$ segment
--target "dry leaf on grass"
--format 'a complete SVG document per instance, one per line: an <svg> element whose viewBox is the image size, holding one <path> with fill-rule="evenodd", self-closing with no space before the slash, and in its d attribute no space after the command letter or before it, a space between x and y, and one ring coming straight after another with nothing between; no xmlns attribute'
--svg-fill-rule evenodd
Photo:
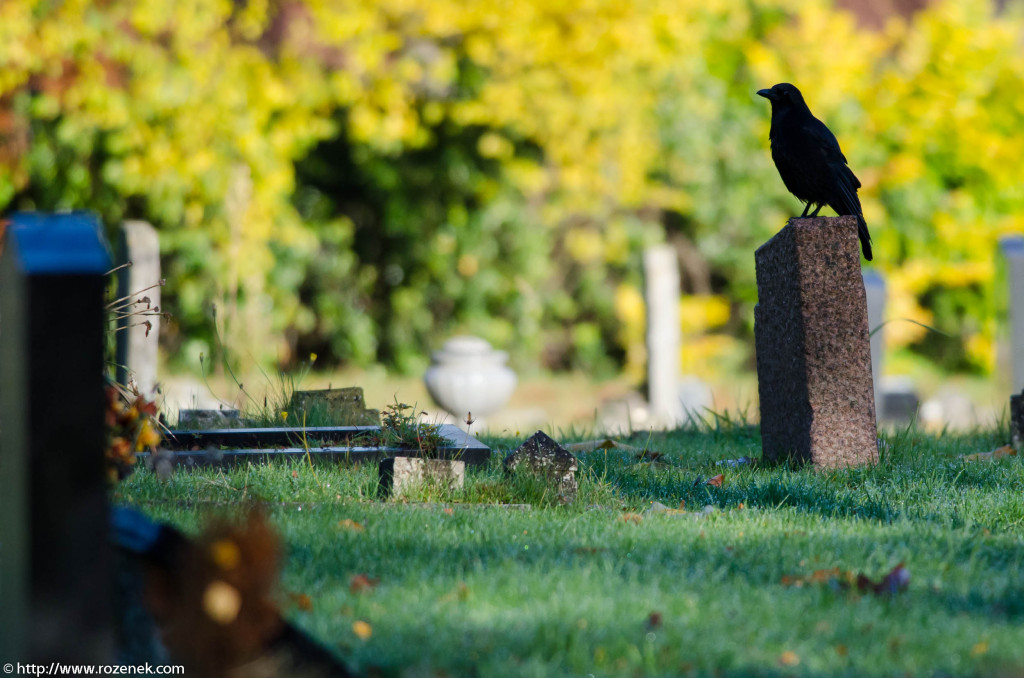
<svg viewBox="0 0 1024 678"><path fill-rule="evenodd" d="M910 575L902 562L895 567L884 577L879 582L875 583L865 575L861 574L857 575L856 586L857 590L863 592L871 592L877 595L894 595L904 591L909 587Z"/></svg>
<svg viewBox="0 0 1024 678"><path fill-rule="evenodd" d="M351 593L359 593L372 590L380 583L379 578L370 577L364 574L355 574L350 577L349 582L349 588Z"/></svg>
<svg viewBox="0 0 1024 678"><path fill-rule="evenodd" d="M779 582L784 586L789 586L798 588L813 584L824 584L837 591L855 590L861 593L871 593L882 596L893 595L906 591L909 585L910 575L902 561L880 580L876 582L863 573L844 572L838 568L817 570L806 576L783 576Z"/></svg>
<svg viewBox="0 0 1024 678"><path fill-rule="evenodd" d="M599 449L621 449L636 452L644 452L643 448L629 445L610 439L597 439L579 442L566 444L562 446L569 451L591 451Z"/></svg>
<svg viewBox="0 0 1024 678"><path fill-rule="evenodd" d="M289 596L290 600L302 611L311 611L313 607L312 600L308 594L290 593Z"/></svg>
<svg viewBox="0 0 1024 678"><path fill-rule="evenodd" d="M989 461L1018 455L1016 449L1010 445L1006 445L989 452L968 454L960 457L965 461Z"/></svg>
<svg viewBox="0 0 1024 678"><path fill-rule="evenodd" d="M470 591L467 585L461 580L453 589L440 598L440 602L466 601L469 597Z"/></svg>

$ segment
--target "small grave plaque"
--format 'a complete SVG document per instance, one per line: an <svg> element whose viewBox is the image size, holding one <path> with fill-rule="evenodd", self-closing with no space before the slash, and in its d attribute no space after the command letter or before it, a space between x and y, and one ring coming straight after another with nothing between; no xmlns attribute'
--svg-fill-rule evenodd
<svg viewBox="0 0 1024 678"><path fill-rule="evenodd" d="M429 459L410 457L391 457L381 461L379 465L379 495L382 499L399 496L411 489L426 483L432 483L448 489L461 489L464 485L466 462L459 460L437 459Z"/></svg>

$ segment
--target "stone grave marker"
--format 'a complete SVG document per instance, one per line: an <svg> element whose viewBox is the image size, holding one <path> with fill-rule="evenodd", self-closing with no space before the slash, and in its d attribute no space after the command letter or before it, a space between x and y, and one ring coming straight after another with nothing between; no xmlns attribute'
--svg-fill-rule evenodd
<svg viewBox="0 0 1024 678"><path fill-rule="evenodd" d="M20 213L13 215L0 242L0 543L0 657L9 662L109 663L113 651L112 598L112 558L108 541L107 481L103 456L106 448L104 362L106 319L104 294L110 259L95 215L74 211L62 214Z"/></svg>
<svg viewBox="0 0 1024 678"><path fill-rule="evenodd" d="M837 468L872 463L877 460L877 434L865 290L860 269L860 254L855 216L790 219L788 225L755 252L758 303L755 309L755 333L763 454L770 461L788 457L824 468Z"/></svg>
<svg viewBox="0 0 1024 678"><path fill-rule="evenodd" d="M406 457L391 457L382 460L379 464L379 479L378 494L381 499L400 496L412 489L426 483L430 483L449 489L460 489L464 486L466 462L459 460Z"/></svg>
<svg viewBox="0 0 1024 678"><path fill-rule="evenodd" d="M677 254L671 245L659 245L647 249L644 253L645 294L647 325L646 343L647 347L647 373L648 401L652 416L661 424L671 428L679 423L684 418L679 389L681 332L679 303L680 293L680 277Z"/></svg>
<svg viewBox="0 0 1024 678"><path fill-rule="evenodd" d="M1011 393L1021 393L1024 389L1024 236L1003 237L1000 243L1008 264L1010 335L1010 364L1012 376Z"/></svg>
<svg viewBox="0 0 1024 678"><path fill-rule="evenodd" d="M302 423L304 413L308 419L314 413L327 417L333 425L341 426L378 425L380 421L379 410L367 408L362 388L358 387L341 388L306 391L298 391L294 393L289 404L289 412L295 417L294 421Z"/></svg>
<svg viewBox="0 0 1024 678"><path fill-rule="evenodd" d="M236 409L181 409L178 414L177 427L185 429L210 429L239 428L245 425L240 416L240 411Z"/></svg>
<svg viewBox="0 0 1024 678"><path fill-rule="evenodd" d="M156 230L145 221L126 221L119 231L118 256L121 262L131 262L132 266L118 270L117 298L132 302L121 315L146 311L155 312L121 318L118 322L116 363L117 361L117 382L128 385L132 379L140 392L151 398L157 386L157 353L161 317L158 312L161 304L159 241Z"/></svg>
<svg viewBox="0 0 1024 678"><path fill-rule="evenodd" d="M1012 436L1012 444L1019 449L1024 445L1024 393L1011 396L1010 401L1011 430Z"/></svg>
<svg viewBox="0 0 1024 678"><path fill-rule="evenodd" d="M575 456L541 431L537 432L506 457L503 462L506 473L512 473L521 467L533 474L542 477L556 485L564 503L568 503L574 500L578 492L578 484L574 473L578 470L578 462Z"/></svg>
<svg viewBox="0 0 1024 678"><path fill-rule="evenodd" d="M873 389L877 418L881 419L884 415L883 405L884 401L882 382L882 370L885 328L883 324L886 298L886 287L884 279L875 269L861 273L866 296L868 323L870 338L871 364L873 381Z"/></svg>

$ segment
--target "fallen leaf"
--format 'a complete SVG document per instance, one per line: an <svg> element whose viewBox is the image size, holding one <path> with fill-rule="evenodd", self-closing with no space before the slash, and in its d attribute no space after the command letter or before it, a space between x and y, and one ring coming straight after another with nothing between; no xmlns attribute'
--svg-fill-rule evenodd
<svg viewBox="0 0 1024 678"><path fill-rule="evenodd" d="M349 584L350 593L360 593L365 591L369 591L375 588L380 582L379 578L373 578L363 574L355 574L350 577Z"/></svg>
<svg viewBox="0 0 1024 678"><path fill-rule="evenodd" d="M567 450L572 451L591 451L599 449L621 449L636 452L644 452L643 448L629 445L610 439L596 439L581 442L566 444L562 446Z"/></svg>
<svg viewBox="0 0 1024 678"><path fill-rule="evenodd" d="M595 555L600 553L604 553L608 551L608 549L604 547L576 547L573 552L578 555Z"/></svg>
<svg viewBox="0 0 1024 678"><path fill-rule="evenodd" d="M827 583L834 579L840 579L842 575L840 569L837 567L830 569L825 569L817 570L811 574L809 581L812 583Z"/></svg>
<svg viewBox="0 0 1024 678"><path fill-rule="evenodd" d="M648 461L655 462L659 460L663 457L662 453L655 451L648 450L644 450L637 454L636 455L636 459L639 461Z"/></svg>
<svg viewBox="0 0 1024 678"><path fill-rule="evenodd" d="M990 452L969 454L960 456L965 461L988 461L1017 455L1017 451L1012 445L1006 445Z"/></svg>
<svg viewBox="0 0 1024 678"><path fill-rule="evenodd" d="M797 654L792 651L784 651L777 661L782 666L795 666L799 664L800 660Z"/></svg>
<svg viewBox="0 0 1024 678"><path fill-rule="evenodd" d="M453 508L448 507L450 508L445 508L443 509L443 513L450 516L454 514L454 512Z"/></svg>
<svg viewBox="0 0 1024 678"><path fill-rule="evenodd" d="M440 602L464 601L468 599L469 595L469 589L465 582L460 581L453 590L450 591L440 598Z"/></svg>
<svg viewBox="0 0 1024 678"><path fill-rule="evenodd" d="M370 624L362 620L358 620L352 623L352 629L356 636L363 640L367 640L372 636L373 630Z"/></svg>
<svg viewBox="0 0 1024 678"><path fill-rule="evenodd" d="M356 532L361 532L365 530L364 526L360 523L347 518L338 522L338 527L344 529L350 530Z"/></svg>
<svg viewBox="0 0 1024 678"><path fill-rule="evenodd" d="M308 594L290 593L289 597L294 604L301 610L307 612L312 611L313 607L312 600Z"/></svg>
<svg viewBox="0 0 1024 678"><path fill-rule="evenodd" d="M844 572L838 568L816 570L808 576L801 576L785 575L780 580L781 585L789 587L800 587L811 584L826 585L837 591L854 589L862 593L873 593L877 595L894 595L908 589L910 578L909 572L901 562L877 583L861 572L855 575L851 572Z"/></svg>
<svg viewBox="0 0 1024 678"><path fill-rule="evenodd" d="M722 486L724 479L724 474L719 474L706 481L706 485L718 487Z"/></svg>
<svg viewBox="0 0 1024 678"><path fill-rule="evenodd" d="M890 571L880 582L872 585L871 590L878 595L893 595L905 591L909 587L910 576L909 572L901 562ZM857 583L860 584L860 578Z"/></svg>

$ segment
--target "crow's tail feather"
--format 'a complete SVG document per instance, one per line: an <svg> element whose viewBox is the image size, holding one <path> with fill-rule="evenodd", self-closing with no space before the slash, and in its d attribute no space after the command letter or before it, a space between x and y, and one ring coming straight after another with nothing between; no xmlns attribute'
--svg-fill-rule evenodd
<svg viewBox="0 0 1024 678"><path fill-rule="evenodd" d="M858 235L864 256L867 261L872 261L871 238L864 219L861 205L855 188L860 184L854 175L844 165L842 169L847 171L839 173L838 180L839 193L835 204L829 204L837 214L856 216L858 221Z"/></svg>
<svg viewBox="0 0 1024 678"><path fill-rule="evenodd" d="M872 261L872 254L871 239L863 216L857 214L858 224L858 234L864 257L868 261Z"/></svg>

